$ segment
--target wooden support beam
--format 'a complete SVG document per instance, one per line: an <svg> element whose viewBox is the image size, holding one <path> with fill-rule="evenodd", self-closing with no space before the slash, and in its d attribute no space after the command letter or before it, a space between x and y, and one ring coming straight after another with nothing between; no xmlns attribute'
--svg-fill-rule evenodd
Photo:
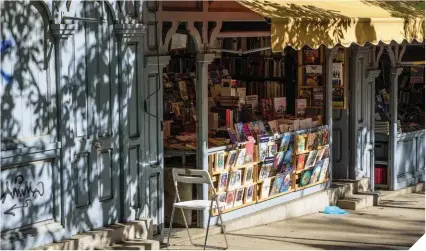
<svg viewBox="0 0 426 251"><path fill-rule="evenodd" d="M238 31L234 32L230 31L228 32L220 32L217 36L217 38L226 38L243 37L270 37L271 35L270 31Z"/></svg>
<svg viewBox="0 0 426 251"><path fill-rule="evenodd" d="M265 19L261 16L252 12L206 12L208 13L200 12L164 11L158 11L157 14L157 21L172 21L170 22L176 21L180 22L187 21L193 21L191 22L198 21L265 21Z"/></svg>

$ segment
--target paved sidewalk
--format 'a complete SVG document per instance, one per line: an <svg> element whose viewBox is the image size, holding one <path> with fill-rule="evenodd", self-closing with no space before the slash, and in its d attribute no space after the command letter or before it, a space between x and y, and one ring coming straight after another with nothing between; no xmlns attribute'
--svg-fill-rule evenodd
<svg viewBox="0 0 426 251"><path fill-rule="evenodd" d="M266 225L240 230L227 234L230 249L235 250L272 249L279 250L334 249L409 249L425 232L425 194L423 192L398 196L387 200L383 200L379 206L357 211L351 211L346 215L325 215L320 213L287 220ZM224 238L221 234L208 237L208 249L221 249L225 247ZM168 249L202 249L203 239L193 240L197 246L192 246L189 241L184 241L169 247Z"/></svg>

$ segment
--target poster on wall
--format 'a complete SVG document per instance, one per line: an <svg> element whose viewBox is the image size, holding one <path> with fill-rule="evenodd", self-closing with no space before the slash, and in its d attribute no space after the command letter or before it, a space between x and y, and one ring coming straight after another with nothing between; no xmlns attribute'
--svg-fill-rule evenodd
<svg viewBox="0 0 426 251"><path fill-rule="evenodd" d="M342 82L343 76L343 67L342 63L333 63L332 68L332 83L333 87L338 86L342 86L343 84L343 80Z"/></svg>
<svg viewBox="0 0 426 251"><path fill-rule="evenodd" d="M332 100L333 108L336 108L345 109L345 97L344 88L333 88L332 95Z"/></svg>

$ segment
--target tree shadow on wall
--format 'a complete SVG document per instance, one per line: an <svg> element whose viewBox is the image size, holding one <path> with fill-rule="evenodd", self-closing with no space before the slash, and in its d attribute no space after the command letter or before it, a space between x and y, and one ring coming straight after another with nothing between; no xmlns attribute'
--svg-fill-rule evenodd
<svg viewBox="0 0 426 251"><path fill-rule="evenodd" d="M95 225L108 225L121 219L120 204L128 205L136 198L129 198L121 192L119 143L119 94L118 55L123 53L124 47L119 48L112 28L113 22L110 13L106 13L106 22L101 25L81 22L75 22L75 35L65 43L61 40L55 49L55 39L51 34L44 7L34 0L29 3L16 1L7 1L2 3L1 14L1 40L12 42L1 54L2 70L12 77L8 79L1 77L1 145L2 149L1 190L1 233L2 243L10 242L6 249L24 249L38 245L48 236L54 241L69 237L69 234L93 229ZM82 17L99 17L102 12L100 4L95 2L85 2L80 4L77 14ZM54 56L58 49L72 59L68 62L57 62ZM123 67L121 74L138 74L133 69L134 65ZM92 147L96 140L101 140L104 144L99 152ZM137 186L137 177L129 177L126 186ZM49 228L41 230L40 225L45 225ZM60 72L60 76L56 76L54 72ZM62 66L62 70L55 71Z"/></svg>

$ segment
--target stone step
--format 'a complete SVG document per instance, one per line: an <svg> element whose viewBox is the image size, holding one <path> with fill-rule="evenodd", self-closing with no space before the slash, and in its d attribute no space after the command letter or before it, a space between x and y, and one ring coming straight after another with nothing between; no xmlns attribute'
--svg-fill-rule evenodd
<svg viewBox="0 0 426 251"><path fill-rule="evenodd" d="M338 200L337 205L338 206L343 209L356 210L360 210L365 208L374 206L374 195L366 194L353 194L355 195Z"/></svg>
<svg viewBox="0 0 426 251"><path fill-rule="evenodd" d="M91 250L105 247L128 240L137 239L153 239L153 224L152 219L143 219L134 221L119 223L82 233L77 234L68 239L35 248L31 250Z"/></svg>
<svg viewBox="0 0 426 251"><path fill-rule="evenodd" d="M104 250L159 250L160 246L159 241L151 240L131 240L129 241L125 241L105 247L101 248Z"/></svg>

